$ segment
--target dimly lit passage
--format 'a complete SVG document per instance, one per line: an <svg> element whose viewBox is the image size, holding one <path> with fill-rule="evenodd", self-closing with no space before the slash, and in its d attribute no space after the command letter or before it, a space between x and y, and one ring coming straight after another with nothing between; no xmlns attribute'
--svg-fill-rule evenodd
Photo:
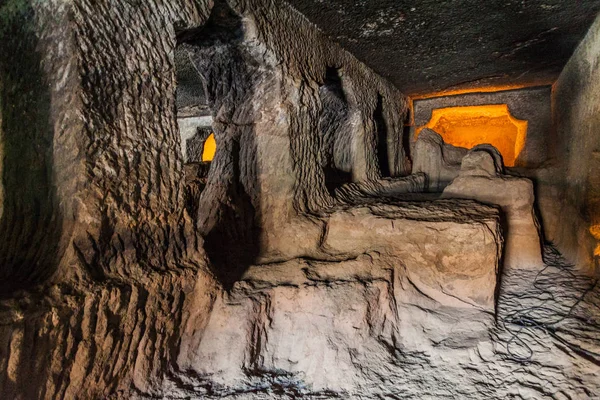
<svg viewBox="0 0 600 400"><path fill-rule="evenodd" d="M480 144L490 144L497 148L502 155L506 166L514 166L516 160L525 144L527 132L527 122L512 117L506 104L502 105L495 105L452 107L433 110L431 119L428 124L417 129L416 138L422 129L429 128L440 134L446 143L459 147L472 148Z"/></svg>
<svg viewBox="0 0 600 400"><path fill-rule="evenodd" d="M600 395L600 5L600 0L358 0L67 0L0 0L0 400L112 399L223 400L424 399L497 400L592 399Z"/></svg>

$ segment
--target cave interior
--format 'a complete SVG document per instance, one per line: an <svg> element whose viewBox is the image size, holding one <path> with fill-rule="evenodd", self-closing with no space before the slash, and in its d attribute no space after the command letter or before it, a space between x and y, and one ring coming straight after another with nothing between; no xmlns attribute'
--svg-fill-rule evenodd
<svg viewBox="0 0 600 400"><path fill-rule="evenodd" d="M0 393L2 399L325 399L588 399L600 394L600 0L451 0L447 1L197 0L8 0L0 3Z"/></svg>

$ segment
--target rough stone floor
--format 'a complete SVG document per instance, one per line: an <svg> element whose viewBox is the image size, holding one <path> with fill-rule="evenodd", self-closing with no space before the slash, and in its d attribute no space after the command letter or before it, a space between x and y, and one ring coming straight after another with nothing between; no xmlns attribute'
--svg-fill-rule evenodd
<svg viewBox="0 0 600 400"><path fill-rule="evenodd" d="M355 393L313 393L291 376L262 377L261 383L238 392L216 392L209 389L201 394L196 390L186 393L178 389L167 398L286 399L302 398L311 399L340 398L375 399L578 399L600 398L600 284L592 279L576 273L551 246L544 249L545 268L540 271L521 271L503 274L498 303L497 322L479 334L476 329L478 323L468 311L447 311L458 315L437 315L440 330L456 330L456 335L445 333L450 340L437 341L424 327L422 332L415 330L403 334L416 336L420 351L412 351L402 346L388 346L389 359L383 361L379 355L372 360L361 360L358 366L368 384ZM415 310L422 315L417 320L429 318L430 310ZM470 323L474 327L472 336L468 334Z"/></svg>

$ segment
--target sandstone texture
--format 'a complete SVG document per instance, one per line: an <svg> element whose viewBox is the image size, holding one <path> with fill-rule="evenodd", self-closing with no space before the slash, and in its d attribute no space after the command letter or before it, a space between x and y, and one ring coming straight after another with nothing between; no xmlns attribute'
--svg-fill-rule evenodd
<svg viewBox="0 0 600 400"><path fill-rule="evenodd" d="M506 219L505 234L504 267L509 268L526 268L539 270L543 264L542 257L542 238L534 208L535 197L532 182L528 179L499 174L496 162L489 152L479 149L473 149L463 158L459 175L444 189L442 197L451 198L463 198L474 199L486 204L492 204L500 206Z"/></svg>
<svg viewBox="0 0 600 400"><path fill-rule="evenodd" d="M504 275L498 300L497 317L475 309L446 307L420 294L410 281L395 273L395 261L374 253L338 263L303 260L250 268L230 293L217 300L200 345L185 377L171 377L167 398L283 399L362 398L438 399L443 398L485 399L526 398L594 398L600 388L597 378L600 368L596 357L600 337L596 309L600 303L598 286L564 262L552 248L545 250L545 266L542 271L512 270Z"/></svg>
<svg viewBox="0 0 600 400"><path fill-rule="evenodd" d="M193 383L199 393L215 393L227 395L240 390L250 392L281 387L282 392L292 394L314 393L328 397L351 396L361 392L375 394L372 375L384 374L387 368L394 368L391 358L395 348L417 345L402 337L404 324L416 326L419 320L409 310L429 302L441 313L451 310L428 298L419 301L411 279L404 276L404 268L393 258L373 253L343 262L320 262L300 260L266 266L251 267L230 293L218 299L190 368L200 379ZM472 310L467 312L475 321L457 330L456 336L440 332L436 333L436 340L450 340L462 334L474 338L486 336L486 329L493 321L492 315Z"/></svg>
<svg viewBox="0 0 600 400"><path fill-rule="evenodd" d="M441 192L452 180L458 176L462 159L467 154L468 149L463 148L444 143L443 138L433 130L425 128L417 137L413 152L413 172L425 174L427 182L427 190L434 192Z"/></svg>
<svg viewBox="0 0 600 400"><path fill-rule="evenodd" d="M354 257L372 251L391 256L403 265L402 270L396 273L407 277L423 294L443 304L457 307L474 306L494 312L496 280L500 261L502 238L500 232L500 220L496 210L473 203L442 202L428 205L414 204L401 207L375 205L333 212L327 222L323 243L325 250L330 254ZM469 210L469 215L453 211L454 207Z"/></svg>
<svg viewBox="0 0 600 400"><path fill-rule="evenodd" d="M548 236L564 250L565 254L571 262L590 265L598 262L594 259L599 253L597 248L600 235L597 230L600 219L600 196L597 188L600 175L597 129L600 124L599 113L600 101L599 97L600 79L598 75L598 59L600 55L600 18L597 17L588 34L578 47L557 81L553 92L556 148L554 152L555 162L550 172L554 176L542 186L543 195L548 197L558 211L548 213ZM573 223L561 224L563 215L568 215L573 219ZM558 219L556 224L552 219Z"/></svg>
<svg viewBox="0 0 600 400"><path fill-rule="evenodd" d="M486 145L469 150L447 146L433 131L422 131L411 159L405 125L409 100L398 90L328 38L289 4L280 0L205 1L25 0L0 3L0 54L0 92L0 399L115 399L414 398L425 399L586 398L599 394L600 290L593 279L568 264L551 246L541 247L533 207L533 188L527 179L505 175L498 152ZM200 158L209 127L218 142L214 159L206 163Z"/></svg>

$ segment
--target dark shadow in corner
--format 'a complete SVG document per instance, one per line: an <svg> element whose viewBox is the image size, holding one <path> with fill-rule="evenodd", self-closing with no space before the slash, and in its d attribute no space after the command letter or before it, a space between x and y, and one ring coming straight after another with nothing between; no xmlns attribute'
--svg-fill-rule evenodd
<svg viewBox="0 0 600 400"><path fill-rule="evenodd" d="M373 115L373 119L375 123L376 135L376 145L378 162L380 170L381 177L391 177L388 147L388 128L384 117L383 100L381 94L377 94L377 105Z"/></svg>
<svg viewBox="0 0 600 400"><path fill-rule="evenodd" d="M542 217L541 208L539 203L541 196L539 193L540 191L540 185L535 177L526 177L532 182L533 188L534 197L533 208L533 216L536 221L539 232L540 246L542 250L547 246L554 246L554 244L546 238L546 233L544 228L545 224Z"/></svg>
<svg viewBox="0 0 600 400"><path fill-rule="evenodd" d="M202 27L193 31L181 32L177 35L179 46L185 51L206 88L206 100L214 118L213 127L217 148L215 156L211 163L205 188L200 195L197 210L198 228L205 240L204 246L213 271L226 290L231 289L234 283L239 281L249 266L253 265L259 253L259 228L257 224L257 210L260 198L256 161L257 151L253 120L253 111L256 86L265 78L264 68L253 56L245 44L241 18L222 0L217 0L214 5L207 23Z"/></svg>
<svg viewBox="0 0 600 400"><path fill-rule="evenodd" d="M3 212L0 219L0 297L9 297L17 290L28 289L44 282L56 271L62 251L59 244L63 228L55 187L53 183L53 149L54 129L52 125L50 84L46 81L39 52L39 40L34 30L34 12L30 5L25 5L10 15L2 15L0 28L0 110L2 129L0 160L2 164Z"/></svg>
<svg viewBox="0 0 600 400"><path fill-rule="evenodd" d="M502 249L499 261L498 272L497 270L496 286L494 291L494 295L495 316L497 323L499 315L498 310L500 297L503 289L503 278L505 274L505 270L504 268L506 257L506 242L508 237L509 231L507 215L504 211L500 210L499 216L500 220L500 226L503 240L502 245Z"/></svg>
<svg viewBox="0 0 600 400"><path fill-rule="evenodd" d="M412 161L411 140L411 136L413 132L413 124L412 126L413 114L412 116L413 111L410 107L407 112L406 116L403 122L403 128L402 141L401 145L405 155L405 159L410 163L410 167L408 169L409 174L412 169Z"/></svg>
<svg viewBox="0 0 600 400"><path fill-rule="evenodd" d="M259 254L259 230L255 222L256 211L250 196L244 189L238 180L230 186L227 194L230 204L221 204L220 219L205 235L205 248L212 264L216 275L227 290L231 289L234 283L240 280L245 272L255 261ZM230 149L234 168L233 176L239 178L240 174L241 151L239 141L233 141Z"/></svg>

